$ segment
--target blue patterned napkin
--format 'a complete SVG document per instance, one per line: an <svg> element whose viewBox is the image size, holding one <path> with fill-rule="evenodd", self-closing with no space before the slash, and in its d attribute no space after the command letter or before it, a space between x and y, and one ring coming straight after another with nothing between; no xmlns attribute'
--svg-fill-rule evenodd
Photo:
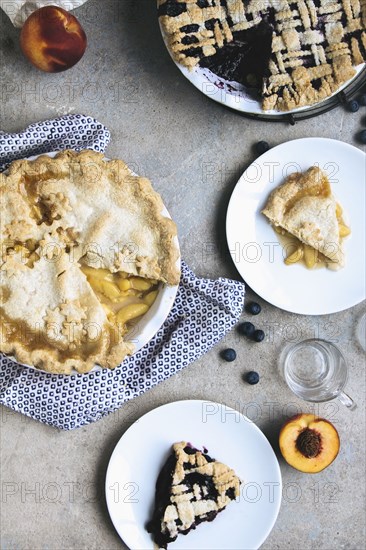
<svg viewBox="0 0 366 550"><path fill-rule="evenodd" d="M243 308L245 288L242 283L222 278L215 280L197 278L183 261L182 264L182 277L174 305L165 323L152 340L113 371L104 369L92 373L68 376L47 374L18 364L0 353L0 403L35 419L58 428L68 430L87 425L120 408L124 403L141 394L173 375L200 357L216 344L237 322ZM46 152L70 148L77 149L87 148L104 152L110 138L108 130L93 118L81 115L69 115L32 125L19 134L0 134L0 170L5 168L12 160Z"/></svg>
<svg viewBox="0 0 366 550"><path fill-rule="evenodd" d="M107 128L91 117L78 114L73 114L60 117L56 119L35 123L29 126L21 132L17 133L5 133L0 131L0 172L4 170L10 162L19 159L33 156L48 152L69 149L79 150L82 149L92 149L99 152L104 152L110 140L110 134Z"/></svg>

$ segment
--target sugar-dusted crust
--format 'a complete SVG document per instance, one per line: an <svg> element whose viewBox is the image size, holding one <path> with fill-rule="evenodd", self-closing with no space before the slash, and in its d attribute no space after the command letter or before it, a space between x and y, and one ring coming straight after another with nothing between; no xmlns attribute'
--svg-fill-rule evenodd
<svg viewBox="0 0 366 550"><path fill-rule="evenodd" d="M263 110L275 109L285 111L316 103L326 98L339 89L342 84L354 76L356 66L366 62L366 0L320 0L316 3L299 0L208 0L204 2L197 0L158 0L160 21L166 35L169 48L177 62L191 69L197 66L201 60L215 55L228 44L244 41L242 31L254 30L263 22L272 32L272 44L266 73L263 77Z"/></svg>
<svg viewBox="0 0 366 550"><path fill-rule="evenodd" d="M73 368L80 372L88 372L96 364L110 368L116 367L134 348L133 344L126 342L107 318L106 313L80 268L81 262L95 268L106 268L112 273L120 271L172 285L179 283L179 271L176 265L179 254L175 240L176 228L174 222L162 215L163 203L147 179L134 176L124 162L119 160L106 161L102 154L87 150L79 153L68 151L58 153L55 158L42 156L33 161L22 160L12 163L7 173L0 174L0 242L2 251L0 261L0 320L1 328L0 351L14 355L19 362L36 366L50 372L69 374Z"/></svg>
<svg viewBox="0 0 366 550"><path fill-rule="evenodd" d="M317 103L325 99L338 90L340 86L355 75L355 66L366 62L366 4L357 0L319 0L319 5L312 2L304 2L300 0L293 2L281 0L279 9L275 8L276 16L272 41L272 53L269 63L269 75L263 79L263 110L275 109L285 111Z"/></svg>
<svg viewBox="0 0 366 550"><path fill-rule="evenodd" d="M303 173L295 173L290 175L283 184L273 190L262 212L271 222L275 226L281 227L296 237L302 242L314 248L340 267L344 265L344 256L339 235L339 227L336 212L336 201L331 191L328 179L319 167L313 166Z"/></svg>
<svg viewBox="0 0 366 550"><path fill-rule="evenodd" d="M194 448L188 443L184 441L173 445L172 453L160 473L156 486L155 508L152 520L148 523L148 530L153 533L155 542L161 547L166 548L167 544L175 540L179 534L186 534L200 523L206 521L212 521L220 511L239 496L241 481L232 469L212 458L207 454Z"/></svg>

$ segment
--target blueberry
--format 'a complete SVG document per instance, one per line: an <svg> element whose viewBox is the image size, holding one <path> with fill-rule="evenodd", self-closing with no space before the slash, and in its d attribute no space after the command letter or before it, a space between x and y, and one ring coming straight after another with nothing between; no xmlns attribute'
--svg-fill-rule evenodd
<svg viewBox="0 0 366 550"><path fill-rule="evenodd" d="M261 311L261 307L258 303L254 302L250 302L246 307L246 310L253 315L258 315Z"/></svg>
<svg viewBox="0 0 366 550"><path fill-rule="evenodd" d="M256 342L261 342L264 340L265 336L265 334L263 330L258 330L260 329L256 330L255 330L253 334L253 340Z"/></svg>
<svg viewBox="0 0 366 550"><path fill-rule="evenodd" d="M358 111L359 109L359 104L357 100L352 100L347 103L347 107L349 111L354 113Z"/></svg>
<svg viewBox="0 0 366 550"><path fill-rule="evenodd" d="M362 94L359 98L359 104L362 106L366 106L366 93Z"/></svg>
<svg viewBox="0 0 366 550"><path fill-rule="evenodd" d="M245 380L251 385L254 385L258 383L260 378L258 373L254 371L250 371L252 372L248 372L245 376Z"/></svg>
<svg viewBox="0 0 366 550"><path fill-rule="evenodd" d="M230 362L234 361L236 358L236 353L234 349L229 348L222 351L221 355L224 360Z"/></svg>
<svg viewBox="0 0 366 550"><path fill-rule="evenodd" d="M362 142L360 143L366 144L366 130L362 130L359 134L359 140Z"/></svg>
<svg viewBox="0 0 366 550"><path fill-rule="evenodd" d="M259 155L261 155L269 150L270 147L269 146L268 142L264 141L259 141L255 146L256 153Z"/></svg>
<svg viewBox="0 0 366 550"><path fill-rule="evenodd" d="M255 330L255 327L252 323L248 322L244 322L239 325L238 330L240 334L250 337L252 336Z"/></svg>

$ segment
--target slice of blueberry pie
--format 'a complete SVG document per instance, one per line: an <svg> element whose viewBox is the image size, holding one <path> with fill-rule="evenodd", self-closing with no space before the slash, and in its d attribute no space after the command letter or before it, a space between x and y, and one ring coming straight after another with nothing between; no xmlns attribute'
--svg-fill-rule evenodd
<svg viewBox="0 0 366 550"><path fill-rule="evenodd" d="M160 548L166 548L168 543L173 542L179 534L186 534L202 522L212 521L228 504L239 496L241 482L233 470L224 464L212 458L205 452L200 451L185 442L180 442L173 445L172 452L161 470L156 483L155 507L152 519L147 526L147 530L153 535L154 541Z"/></svg>
<svg viewBox="0 0 366 550"><path fill-rule="evenodd" d="M366 0L158 0L160 22L167 38L169 48L177 62L190 69L200 66L209 68L213 73L227 80L238 82L250 87L256 86L261 90L263 109L289 110L321 101L330 95L355 74L355 66L366 62Z"/></svg>

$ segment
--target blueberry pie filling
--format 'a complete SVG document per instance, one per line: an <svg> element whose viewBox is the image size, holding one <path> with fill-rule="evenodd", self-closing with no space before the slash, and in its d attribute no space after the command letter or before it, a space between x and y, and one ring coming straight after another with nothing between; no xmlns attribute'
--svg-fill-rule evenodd
<svg viewBox="0 0 366 550"><path fill-rule="evenodd" d="M152 518L147 525L148 532L152 533L155 543L161 548L167 548L168 543L173 542L179 534L186 534L202 522L210 522L232 501L238 497L241 482L232 469L209 456L206 448L203 453L184 441L173 445L172 451L161 470L156 483L155 506Z"/></svg>
<svg viewBox="0 0 366 550"><path fill-rule="evenodd" d="M250 88L258 88L262 97L263 110L275 109L284 111L316 103L332 94L345 82L354 76L356 66L366 62L366 4L357 0L248 0L158 0L159 17L170 49L176 61L191 70L198 66L209 69L223 79L240 83Z"/></svg>

